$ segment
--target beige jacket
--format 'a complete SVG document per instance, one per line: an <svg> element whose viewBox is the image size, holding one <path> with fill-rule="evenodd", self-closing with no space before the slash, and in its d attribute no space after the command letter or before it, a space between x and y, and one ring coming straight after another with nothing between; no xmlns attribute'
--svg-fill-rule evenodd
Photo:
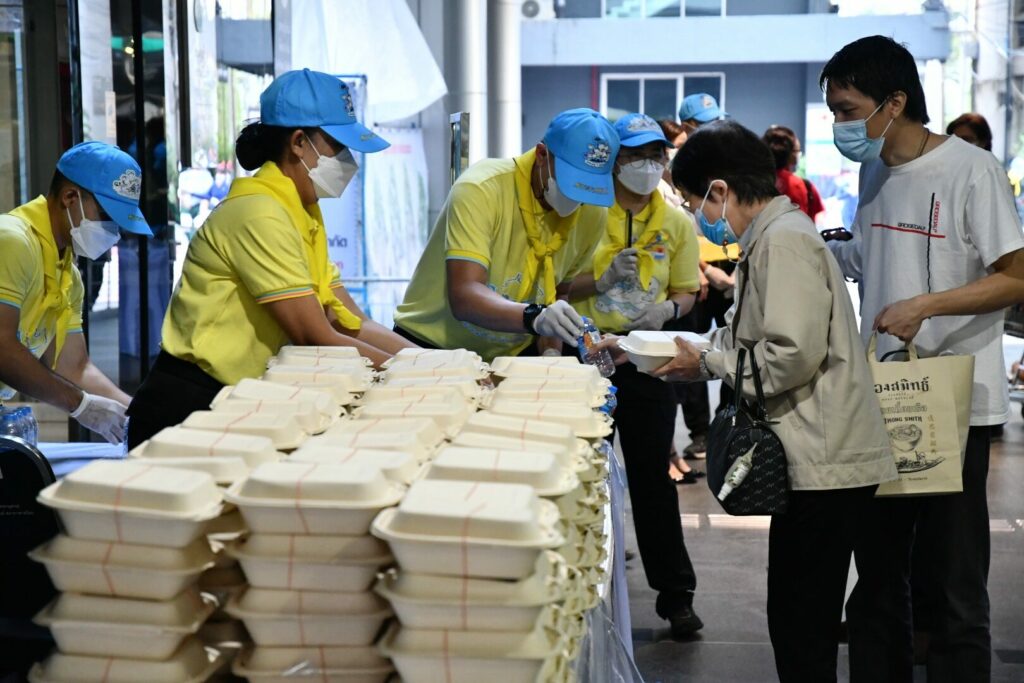
<svg viewBox="0 0 1024 683"><path fill-rule="evenodd" d="M897 474L854 312L840 269L808 217L785 197L777 197L755 218L744 237L744 256L737 270L737 299L742 291L742 312L733 307L729 326L712 334L712 350L706 358L709 371L732 384L738 355L733 343L733 321L737 321L736 344L752 348L758 362L770 418L779 422L773 427L786 449L791 489L837 489L867 486L895 479ZM748 361L743 388L744 396L753 399L754 389ZM744 292L744 270L750 279Z"/></svg>

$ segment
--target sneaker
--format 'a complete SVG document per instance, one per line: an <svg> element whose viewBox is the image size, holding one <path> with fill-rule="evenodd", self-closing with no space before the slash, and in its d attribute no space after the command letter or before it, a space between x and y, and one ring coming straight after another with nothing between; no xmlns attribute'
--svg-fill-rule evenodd
<svg viewBox="0 0 1024 683"><path fill-rule="evenodd" d="M684 449L683 457L686 459L706 459L707 441L706 436L702 435L693 436L692 442Z"/></svg>
<svg viewBox="0 0 1024 683"><path fill-rule="evenodd" d="M672 638L678 640L687 639L703 627L703 622L696 614L691 606L682 606L678 610L668 618Z"/></svg>

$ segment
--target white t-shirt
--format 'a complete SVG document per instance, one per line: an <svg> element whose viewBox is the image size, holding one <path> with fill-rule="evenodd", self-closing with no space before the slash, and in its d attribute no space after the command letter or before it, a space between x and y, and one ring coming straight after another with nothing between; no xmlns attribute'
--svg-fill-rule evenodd
<svg viewBox="0 0 1024 683"><path fill-rule="evenodd" d="M884 306L930 291L939 292L961 287L993 273L991 267L1001 256L1024 247L1024 239L1007 175L992 154L952 136L936 148L916 160L891 168L879 159L861 165L859 199L850 241L828 243L846 275L862 281L861 335L867 344L876 316ZM999 311L983 315L935 317L925 321L914 341L921 356L933 356L943 352L976 356L971 425L996 425L1008 421L1009 409L1002 343L1004 313ZM878 356L904 346L895 336L879 335Z"/></svg>

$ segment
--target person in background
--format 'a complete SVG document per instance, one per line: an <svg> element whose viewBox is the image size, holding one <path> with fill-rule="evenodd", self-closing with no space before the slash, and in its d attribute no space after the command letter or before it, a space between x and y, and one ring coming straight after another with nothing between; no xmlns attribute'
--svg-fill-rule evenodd
<svg viewBox="0 0 1024 683"><path fill-rule="evenodd" d="M60 157L47 195L40 196L0 217L0 307L0 404L18 392L67 411L76 421L115 444L124 439L126 407L131 399L91 362L82 331L83 283L73 257L96 260L119 242L119 229L135 234L152 235L139 208L141 169L129 155L117 148L101 142L83 142L67 151Z"/></svg>
<svg viewBox="0 0 1024 683"><path fill-rule="evenodd" d="M776 167L776 188L782 194L786 196L813 220L825 209L816 187L808 180L795 174L801 151L800 142L792 130L784 126L774 125L766 130L762 138L772 152Z"/></svg>
<svg viewBox="0 0 1024 683"><path fill-rule="evenodd" d="M544 352L559 354L562 342L574 348L584 323L566 299L572 278L590 267L594 249L605 233L607 210L614 202L612 170L619 148L618 135L606 119L591 109L581 108L564 111L552 119L542 142L514 159L487 159L474 164L457 179L438 218L405 295L395 314L395 331L422 346L437 348L465 348L476 352L488 361L497 356L520 354L533 345L535 335Z"/></svg>
<svg viewBox="0 0 1024 683"><path fill-rule="evenodd" d="M875 499L867 511L878 530L855 552L858 580L847 606L852 681L910 681L913 667L912 626L909 580L912 548L921 544L933 580L927 663L928 681L986 682L991 679L990 611L987 582L990 558L989 521L986 487L989 466L990 426L1007 421L1009 409L1002 344L1004 308L1024 300L1024 238L1003 167L993 155L954 136L936 135L926 128L929 118L916 61L906 48L885 36L870 36L846 45L829 60L819 77L828 107L834 114L835 145L844 156L860 164L860 198L850 240L826 242L847 275L863 283L861 336L865 344L877 330L879 356L913 341L922 358L947 353L975 356L975 376L970 426L962 470L963 492L949 495Z"/></svg>
<svg viewBox="0 0 1024 683"><path fill-rule="evenodd" d="M691 308L699 286L697 264L698 250L693 226L685 212L666 203L658 189L672 147L653 118L642 114L627 114L614 124L621 145L613 167L615 202L608 212L607 227L594 255L593 266L574 278L568 297L580 315L589 316L603 332L622 333L631 330L660 330L666 321L677 319ZM704 626L692 607L696 576L684 543L677 493L666 471L674 432L675 404L670 386L627 365L620 365L611 379L617 390L618 406L614 418L625 463L639 551L649 585L657 592L656 613L670 622L672 637L685 638Z"/></svg>
<svg viewBox="0 0 1024 683"><path fill-rule="evenodd" d="M946 128L946 134L958 137L971 144L991 152L992 148L992 131L986 119L978 113L969 112L961 115L952 121Z"/></svg>
<svg viewBox="0 0 1024 683"><path fill-rule="evenodd" d="M739 247L734 243L729 245L713 244L697 229L699 250L699 280L700 288L694 308L679 320L668 322L665 329L705 333L710 330L713 322L720 327L725 325L725 312L732 306L732 298L734 261L739 258ZM711 418L707 383L673 383L673 389L689 433L690 443L684 448L683 457L679 456L673 439L670 458L673 467L682 473L681 483L694 483L704 472L693 472L683 459L704 459L707 434ZM682 123L662 122L662 129L677 148L670 153L676 154L688 137L701 126L727 116L718 106L717 101L705 92L685 97L679 108L679 117ZM731 394L724 384L720 396L725 399ZM668 186L673 195L678 197L668 176ZM681 203L683 210L691 210Z"/></svg>
<svg viewBox="0 0 1024 683"><path fill-rule="evenodd" d="M245 126L234 147L241 166L257 174L235 180L226 199L214 211L189 243L180 281L174 293L162 328L162 349L129 408L129 447L133 447L164 428L181 423L192 411L206 409L222 386L264 374L267 362L284 344L353 346L377 366L410 343L367 318L341 284L339 269L328 258L326 232L317 199L340 197L358 169L351 150L370 154L388 148L388 143L357 122L346 83L333 76L305 69L286 73L274 80L260 97L261 121Z"/></svg>
<svg viewBox="0 0 1024 683"><path fill-rule="evenodd" d="M836 681L840 621L851 554L860 536L876 532L861 522L879 483L896 478L896 470L874 385L859 337L856 318L840 269L808 217L785 197L777 196L773 156L757 135L730 120L712 124L693 134L672 162L673 180L693 208L702 231L715 243L723 231L738 238L744 252L738 266L738 304L728 324L710 335L710 347L702 350L678 338L676 357L651 374L669 381L735 380L740 347L756 358L772 427L785 448L790 488L786 513L772 516L768 544L768 627L781 683ZM745 366L743 390L746 400L754 399L751 363Z"/></svg>

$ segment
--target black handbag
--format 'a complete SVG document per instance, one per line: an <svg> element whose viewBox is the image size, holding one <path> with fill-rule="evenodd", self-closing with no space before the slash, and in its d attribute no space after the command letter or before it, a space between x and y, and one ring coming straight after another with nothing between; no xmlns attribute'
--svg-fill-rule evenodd
<svg viewBox="0 0 1024 683"><path fill-rule="evenodd" d="M759 370L753 350L749 354L756 397L756 402L752 405L742 399L744 370L748 350L740 346L738 353L733 402L719 408L709 429L706 460L707 480L710 489L729 515L770 515L786 512L789 487L787 462L783 443L770 427ZM750 454L749 470L744 478L729 491L723 501L719 496L730 472L736 461ZM743 296L748 278L743 270L744 280L733 321L733 341L740 314ZM737 465L738 470L747 468Z"/></svg>

